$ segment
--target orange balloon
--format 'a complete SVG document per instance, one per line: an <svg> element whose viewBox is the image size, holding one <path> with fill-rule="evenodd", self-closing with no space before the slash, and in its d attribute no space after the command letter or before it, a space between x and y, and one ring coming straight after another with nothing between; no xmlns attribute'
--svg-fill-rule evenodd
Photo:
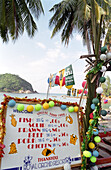
<svg viewBox="0 0 111 170"><path fill-rule="evenodd" d="M48 109L49 108L49 104L48 103L44 103L43 106L44 109Z"/></svg>
<svg viewBox="0 0 111 170"><path fill-rule="evenodd" d="M34 108L32 105L28 105L27 107L27 111L30 112L32 112Z"/></svg>

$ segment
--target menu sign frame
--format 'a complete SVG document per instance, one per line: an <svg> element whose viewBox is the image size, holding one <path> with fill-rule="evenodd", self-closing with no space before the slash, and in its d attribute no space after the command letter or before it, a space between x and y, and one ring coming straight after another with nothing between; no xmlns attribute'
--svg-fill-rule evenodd
<svg viewBox="0 0 111 170"><path fill-rule="evenodd" d="M23 99L19 98L15 98L7 97L7 100L5 97L5 106L3 110L3 113L6 119L5 127L6 129L6 134L4 138L3 142L5 146L4 151L4 156L1 160L1 170L53 170L62 169L67 162L71 167L80 166L82 161L80 142L80 138L79 123L78 113L74 112L69 112L68 109L71 106L75 107L75 103L62 102L54 100L50 100L55 103L54 107L50 107L47 109L43 107L44 103L48 103L51 101L46 99L42 100L32 99L23 98ZM8 102L13 99L16 103L14 107L8 106ZM24 110L20 111L17 110L17 106L21 104L25 105L24 106ZM38 111L35 110L35 105L41 104L42 108ZM30 112L26 110L28 106L33 107L33 111ZM65 110L60 106L66 106Z"/></svg>

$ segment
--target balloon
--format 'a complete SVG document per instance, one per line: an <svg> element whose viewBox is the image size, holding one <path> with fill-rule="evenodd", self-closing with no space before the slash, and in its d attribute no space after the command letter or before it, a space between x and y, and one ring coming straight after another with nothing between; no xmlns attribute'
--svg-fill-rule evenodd
<svg viewBox="0 0 111 170"><path fill-rule="evenodd" d="M96 89L97 94L101 94L103 92L103 88L99 87Z"/></svg>
<svg viewBox="0 0 111 170"><path fill-rule="evenodd" d="M34 108L32 105L28 105L27 107L27 111L30 112L32 112Z"/></svg>
<svg viewBox="0 0 111 170"><path fill-rule="evenodd" d="M107 50L107 46L103 46L102 48L101 46L101 53L105 53Z"/></svg>
<svg viewBox="0 0 111 170"><path fill-rule="evenodd" d="M35 106L35 110L38 111L40 111L42 107L40 104L36 104Z"/></svg>
<svg viewBox="0 0 111 170"><path fill-rule="evenodd" d="M106 66L102 66L101 70L99 71L104 72L106 71Z"/></svg>
<svg viewBox="0 0 111 170"><path fill-rule="evenodd" d="M88 93L85 89L84 93L87 94Z"/></svg>
<svg viewBox="0 0 111 170"><path fill-rule="evenodd" d="M44 109L48 109L49 108L49 104L48 103L44 103L43 106Z"/></svg>
<svg viewBox="0 0 111 170"><path fill-rule="evenodd" d="M95 148L95 144L92 142L89 143L89 148L92 149L94 149Z"/></svg>
<svg viewBox="0 0 111 170"><path fill-rule="evenodd" d="M68 89L70 89L74 86L72 85L68 85L70 86L64 86Z"/></svg>
<svg viewBox="0 0 111 170"><path fill-rule="evenodd" d="M91 152L90 152L86 150L84 152L83 150L83 155L88 158L91 157Z"/></svg>
<svg viewBox="0 0 111 170"><path fill-rule="evenodd" d="M90 159L91 162L94 163L96 162L96 157L92 156Z"/></svg>
<svg viewBox="0 0 111 170"><path fill-rule="evenodd" d="M89 122L89 124L93 124L94 120L92 119L90 119Z"/></svg>
<svg viewBox="0 0 111 170"><path fill-rule="evenodd" d="M93 119L93 113L90 113L90 118Z"/></svg>
<svg viewBox="0 0 111 170"><path fill-rule="evenodd" d="M64 110L68 107L65 105L61 105L61 109Z"/></svg>
<svg viewBox="0 0 111 170"><path fill-rule="evenodd" d="M100 77L99 82L103 83L107 80L106 79L105 77Z"/></svg>
<svg viewBox="0 0 111 170"><path fill-rule="evenodd" d="M74 112L78 112L78 108L79 110L78 106L75 106L74 108Z"/></svg>
<svg viewBox="0 0 111 170"><path fill-rule="evenodd" d="M99 155L99 152L95 150L93 152L93 156L96 157L100 156Z"/></svg>
<svg viewBox="0 0 111 170"><path fill-rule="evenodd" d="M54 107L54 102L52 101L49 102L49 107Z"/></svg>
<svg viewBox="0 0 111 170"><path fill-rule="evenodd" d="M97 137L94 137L94 141L97 143L98 143L102 140L101 139L99 136L95 136Z"/></svg>
<svg viewBox="0 0 111 170"><path fill-rule="evenodd" d="M18 104L17 109L19 111L23 111L24 109L24 105L22 104Z"/></svg>
<svg viewBox="0 0 111 170"><path fill-rule="evenodd" d="M8 106L13 107L17 104L16 103L15 100L11 100L8 102Z"/></svg>
<svg viewBox="0 0 111 170"><path fill-rule="evenodd" d="M79 89L79 94L81 94L83 90L81 89Z"/></svg>
<svg viewBox="0 0 111 170"><path fill-rule="evenodd" d="M101 114L102 116L106 116L107 115L107 111L105 110L101 110Z"/></svg>
<svg viewBox="0 0 111 170"><path fill-rule="evenodd" d="M93 133L94 135L98 135L99 131L97 129L93 129Z"/></svg>
<svg viewBox="0 0 111 170"><path fill-rule="evenodd" d="M87 82L85 81L82 82L82 85L83 89L86 83L86 85L85 89L87 89Z"/></svg>
<svg viewBox="0 0 111 170"><path fill-rule="evenodd" d="M91 109L94 110L95 108L95 104L91 104Z"/></svg>
<svg viewBox="0 0 111 170"><path fill-rule="evenodd" d="M106 57L108 60L111 59L111 52L108 52L106 55Z"/></svg>
<svg viewBox="0 0 111 170"><path fill-rule="evenodd" d="M93 105L94 103L96 106L99 102L99 99L95 98L92 100Z"/></svg>
<svg viewBox="0 0 111 170"><path fill-rule="evenodd" d="M74 107L72 106L71 105L68 109L69 112L73 112L74 111Z"/></svg>
<svg viewBox="0 0 111 170"><path fill-rule="evenodd" d="M105 54L101 54L100 57L101 60L106 60L106 55Z"/></svg>

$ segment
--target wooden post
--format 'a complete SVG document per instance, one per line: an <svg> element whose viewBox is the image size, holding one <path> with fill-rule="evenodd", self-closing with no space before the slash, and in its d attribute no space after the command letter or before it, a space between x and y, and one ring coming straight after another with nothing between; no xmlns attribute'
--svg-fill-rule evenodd
<svg viewBox="0 0 111 170"><path fill-rule="evenodd" d="M50 87L51 75L52 74L50 74L48 87L47 92L46 100L47 98L48 100L49 91Z"/></svg>

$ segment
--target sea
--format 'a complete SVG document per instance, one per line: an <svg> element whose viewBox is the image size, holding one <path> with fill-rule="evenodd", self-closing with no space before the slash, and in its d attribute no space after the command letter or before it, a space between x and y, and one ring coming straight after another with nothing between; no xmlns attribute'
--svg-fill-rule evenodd
<svg viewBox="0 0 111 170"><path fill-rule="evenodd" d="M4 94L8 96L15 97L23 98L27 96L27 98L31 99L35 98L39 99L49 99L49 98L64 102L76 103L76 101L78 105L79 104L80 98L79 98L72 96L67 96L66 94L62 94L50 93L48 94L48 98L47 97L47 93L33 93L29 94L23 93L10 93L0 92L0 105L1 103L4 99ZM108 103L104 104L104 102L102 102L102 109L110 110L109 109L109 108L111 105L111 100L108 100ZM85 108L86 103L86 99L84 97L81 102L81 105L80 106Z"/></svg>
<svg viewBox="0 0 111 170"><path fill-rule="evenodd" d="M49 93L48 96L48 98L47 97L47 93L33 93L29 94L21 93L10 93L0 92L0 104L4 99L4 94L8 96L15 97L23 98L27 96L27 98L31 99L35 98L40 99L50 99L49 98L64 102L69 102L74 103L78 102L76 103L79 104L80 98L74 98L73 96L69 96L71 97L64 95L66 94L55 94L55 93L53 94ZM81 106L84 107L86 103L86 99L82 99Z"/></svg>

